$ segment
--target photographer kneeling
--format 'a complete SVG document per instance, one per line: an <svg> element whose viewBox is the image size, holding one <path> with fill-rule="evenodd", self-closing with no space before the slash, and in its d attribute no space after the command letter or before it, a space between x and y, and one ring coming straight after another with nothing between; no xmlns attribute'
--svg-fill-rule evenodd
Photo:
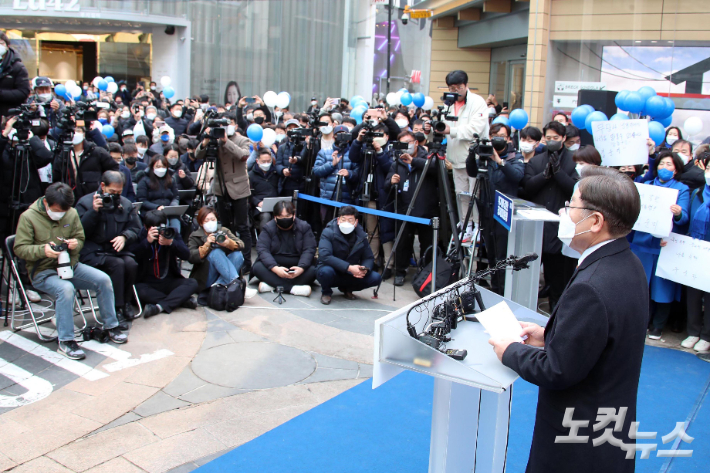
<svg viewBox="0 0 710 473"><path fill-rule="evenodd" d="M69 359L85 359L85 354L79 347L75 340L74 323L73 322L75 290L92 290L96 292L103 326L109 333L110 339L115 343L127 343L127 337L119 328L114 309L115 305L111 278L99 270L78 262L84 239L84 233L77 211L71 207L74 202L74 193L68 185L61 183L54 183L48 187L45 196L39 199L26 211L20 216L15 239L14 251L18 258L25 259L34 288L47 293L55 299L55 313L59 344L57 351ZM60 255L64 261L68 256L69 264L59 262Z"/></svg>
<svg viewBox="0 0 710 473"><path fill-rule="evenodd" d="M133 253L139 263L138 280L136 287L139 297L145 304L144 311L144 319L153 316L161 312L170 313L177 307L195 309L198 305L190 298L197 290L198 284L196 280L191 278L187 279L182 276L178 260L188 260L190 256L189 249L182 240L180 234L172 228L167 226L167 216L161 210L152 210L144 216L144 226L138 236L138 241L129 247L129 251Z"/></svg>
<svg viewBox="0 0 710 473"><path fill-rule="evenodd" d="M260 280L259 292L270 292L280 286L284 288L284 292L308 297L311 293L311 285L316 277L316 270L313 261L316 249L316 241L309 224L295 217L295 212L292 202L279 201L274 207L275 218L263 226L257 245L258 258L252 269L252 275Z"/></svg>
<svg viewBox="0 0 710 473"><path fill-rule="evenodd" d="M190 235L188 243L190 254L189 260L194 266L189 276L198 282L198 292L207 289L214 284L227 285L239 276L244 260L241 250L245 244L227 228L219 225L215 209L210 207L203 207L197 212L196 221L200 227ZM251 297L256 294L254 290L247 288L247 292L252 291Z"/></svg>
<svg viewBox="0 0 710 473"><path fill-rule="evenodd" d="M136 241L141 230L141 222L130 201L121 195L124 185L124 176L119 171L107 171L103 174L100 189L95 193L82 197L76 206L84 230L86 241L80 255L81 262L105 272L111 279L114 291L116 314L123 330L128 329L126 321L136 318L131 302L133 295L133 286L136 281L138 265L132 254L126 251L127 247Z"/></svg>

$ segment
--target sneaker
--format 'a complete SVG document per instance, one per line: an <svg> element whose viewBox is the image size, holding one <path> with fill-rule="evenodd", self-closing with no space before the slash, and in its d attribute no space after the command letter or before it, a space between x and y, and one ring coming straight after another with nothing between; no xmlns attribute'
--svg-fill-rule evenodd
<svg viewBox="0 0 710 473"><path fill-rule="evenodd" d="M30 302L37 303L41 301L41 297L36 291L27 289L29 290L25 290L27 296L30 301Z"/></svg>
<svg viewBox="0 0 710 473"><path fill-rule="evenodd" d="M290 292L293 295L300 296L309 297L312 291L310 286L308 285L296 285L294 286L293 286Z"/></svg>
<svg viewBox="0 0 710 473"><path fill-rule="evenodd" d="M156 305L152 304L147 304L144 308L143 313L143 317L146 319L156 315L160 313L161 311Z"/></svg>
<svg viewBox="0 0 710 473"><path fill-rule="evenodd" d="M121 309L116 309L116 316L118 323L118 328L123 331L125 331L129 330L130 326L128 322L125 318Z"/></svg>
<svg viewBox="0 0 710 473"><path fill-rule="evenodd" d="M274 290L275 289L271 286L263 282L260 282L258 288L258 292L261 293L273 292Z"/></svg>
<svg viewBox="0 0 710 473"><path fill-rule="evenodd" d="M72 360L80 360L86 358L85 352L80 348L76 341L72 340L68 341L59 341L58 346L57 352Z"/></svg>
<svg viewBox="0 0 710 473"><path fill-rule="evenodd" d="M257 295L257 294L262 291L257 291L256 289L250 288L247 287L245 291L245 299L249 299Z"/></svg>
<svg viewBox="0 0 710 473"><path fill-rule="evenodd" d="M190 297L190 298L180 304L180 307L194 310L195 309L197 308L197 304L193 297Z"/></svg>
<svg viewBox="0 0 710 473"><path fill-rule="evenodd" d="M654 328L650 328L648 334L648 338L654 340L658 340L660 339L662 334L662 330Z"/></svg>
<svg viewBox="0 0 710 473"><path fill-rule="evenodd" d="M463 234L462 236L460 233L459 237L461 241L461 243L467 243L471 241L474 235L473 228L469 225L466 230Z"/></svg>
<svg viewBox="0 0 710 473"><path fill-rule="evenodd" d="M404 275L396 275L394 279L394 286L403 286L405 277Z"/></svg>
<svg viewBox="0 0 710 473"><path fill-rule="evenodd" d="M132 303L126 303L123 308L123 314L125 319L128 320L133 320L137 318L137 315L131 304Z"/></svg>
<svg viewBox="0 0 710 473"><path fill-rule="evenodd" d="M108 330L109 334L110 340L117 344L122 344L126 343L128 339L127 335L122 332L120 328L116 327Z"/></svg>
<svg viewBox="0 0 710 473"><path fill-rule="evenodd" d="M700 340L694 345L693 349L696 351L701 352L705 352L710 351L710 342L709 342L705 340Z"/></svg>
<svg viewBox="0 0 710 473"><path fill-rule="evenodd" d="M695 336L688 336L686 339L681 342L681 346L688 349L693 348L696 343L700 340L699 337Z"/></svg>

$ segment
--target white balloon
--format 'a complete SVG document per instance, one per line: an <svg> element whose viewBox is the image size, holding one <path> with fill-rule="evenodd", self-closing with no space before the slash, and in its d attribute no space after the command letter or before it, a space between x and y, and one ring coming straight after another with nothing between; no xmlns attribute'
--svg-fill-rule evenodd
<svg viewBox="0 0 710 473"><path fill-rule="evenodd" d="M98 85L99 81L103 79L101 76L97 76L93 79L92 84L93 86L98 87Z"/></svg>
<svg viewBox="0 0 710 473"><path fill-rule="evenodd" d="M406 90L401 90L397 92L396 93L396 102L397 104L401 104L401 98L403 94Z"/></svg>
<svg viewBox="0 0 710 473"><path fill-rule="evenodd" d="M386 99L387 103L390 105L395 105L399 104L399 101L396 93L392 92L391 92L387 94Z"/></svg>
<svg viewBox="0 0 710 473"><path fill-rule="evenodd" d="M108 84L107 91L112 94L117 92L118 88L118 85L114 82L112 82Z"/></svg>
<svg viewBox="0 0 710 473"><path fill-rule="evenodd" d="M426 96L424 105L422 107L423 110L430 110L432 109L434 105L434 101L432 97Z"/></svg>
<svg viewBox="0 0 710 473"><path fill-rule="evenodd" d="M278 96L275 92L271 91L267 91L264 95L263 97L263 101L266 106L272 108L276 106L277 104Z"/></svg>
<svg viewBox="0 0 710 473"><path fill-rule="evenodd" d="M684 123L683 127L687 134L691 136L696 135L701 132L703 128L703 124L702 120L698 117L689 117Z"/></svg>
<svg viewBox="0 0 710 473"><path fill-rule="evenodd" d="M290 97L286 92L282 92L277 95L276 106L280 108L287 108L290 102Z"/></svg>
<svg viewBox="0 0 710 473"><path fill-rule="evenodd" d="M263 135L261 141L262 144L267 147L270 147L275 143L276 139L276 133L273 129L267 128L266 127L263 131Z"/></svg>
<svg viewBox="0 0 710 473"><path fill-rule="evenodd" d="M160 82L163 87L167 87L171 85L171 78L168 76L163 76L160 80Z"/></svg>
<svg viewBox="0 0 710 473"><path fill-rule="evenodd" d="M69 80L65 82L65 88L69 90L73 89L73 88L77 87L77 86L76 82L72 80Z"/></svg>

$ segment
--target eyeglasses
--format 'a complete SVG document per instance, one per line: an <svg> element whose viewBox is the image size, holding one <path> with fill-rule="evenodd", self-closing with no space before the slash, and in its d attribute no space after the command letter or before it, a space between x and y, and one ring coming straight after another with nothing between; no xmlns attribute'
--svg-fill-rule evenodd
<svg viewBox="0 0 710 473"><path fill-rule="evenodd" d="M570 216L569 215L569 209L580 209L585 210L596 211L595 209L584 207L571 206L570 204L571 203L567 201L564 206L566 215Z"/></svg>

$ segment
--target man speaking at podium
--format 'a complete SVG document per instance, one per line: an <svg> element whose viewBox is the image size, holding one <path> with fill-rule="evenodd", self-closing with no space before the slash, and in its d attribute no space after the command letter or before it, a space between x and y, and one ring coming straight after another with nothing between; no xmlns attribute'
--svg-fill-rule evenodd
<svg viewBox="0 0 710 473"><path fill-rule="evenodd" d="M571 472L598 472L630 473L634 471L634 458L626 459L627 452L635 454L635 441L628 436L631 423L636 421L636 401L646 330L649 319L648 286L642 264L630 250L627 238L640 213L640 197L632 180L614 169L587 166L569 204L561 212L559 238L581 254L578 266L545 327L522 322L524 343L498 339L490 340L499 359L527 381L539 386L536 418L527 471L536 473Z"/></svg>

